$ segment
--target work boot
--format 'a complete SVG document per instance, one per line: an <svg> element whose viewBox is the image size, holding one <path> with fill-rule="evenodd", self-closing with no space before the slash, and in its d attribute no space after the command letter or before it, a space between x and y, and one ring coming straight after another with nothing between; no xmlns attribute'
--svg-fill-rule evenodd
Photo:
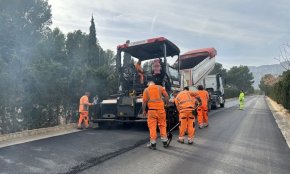
<svg viewBox="0 0 290 174"><path fill-rule="evenodd" d="M164 146L165 148L169 146L168 141L169 143L169 138L168 140L167 136L163 137L161 137L161 140L163 144L163 148Z"/></svg>
<svg viewBox="0 0 290 174"><path fill-rule="evenodd" d="M188 144L191 145L193 144L193 140L188 140Z"/></svg>
<svg viewBox="0 0 290 174"><path fill-rule="evenodd" d="M177 142L183 144L184 144L184 140L182 139L178 139Z"/></svg>
<svg viewBox="0 0 290 174"><path fill-rule="evenodd" d="M147 144L147 147L153 150L156 150L156 143L151 143L151 142Z"/></svg>
<svg viewBox="0 0 290 174"><path fill-rule="evenodd" d="M204 127L208 127L208 123L206 123L205 122Z"/></svg>
<svg viewBox="0 0 290 174"><path fill-rule="evenodd" d="M202 129L204 127L201 125L199 125L199 129Z"/></svg>

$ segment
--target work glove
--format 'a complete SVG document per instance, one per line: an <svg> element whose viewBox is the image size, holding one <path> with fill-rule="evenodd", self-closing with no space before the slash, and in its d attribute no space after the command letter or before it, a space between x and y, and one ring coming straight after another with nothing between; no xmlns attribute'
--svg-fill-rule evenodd
<svg viewBox="0 0 290 174"><path fill-rule="evenodd" d="M169 103L165 103L164 107L165 105L165 108L167 108L169 107Z"/></svg>
<svg viewBox="0 0 290 174"><path fill-rule="evenodd" d="M98 101L98 97L97 96L93 98L93 105L97 105Z"/></svg>

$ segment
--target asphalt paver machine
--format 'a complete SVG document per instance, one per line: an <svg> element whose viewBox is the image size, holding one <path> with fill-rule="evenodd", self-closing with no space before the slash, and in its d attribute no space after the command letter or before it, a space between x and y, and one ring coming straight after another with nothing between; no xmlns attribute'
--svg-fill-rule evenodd
<svg viewBox="0 0 290 174"><path fill-rule="evenodd" d="M144 90L147 86L147 81L153 81L157 84L163 86L170 95L174 89L180 89L181 82L178 68L170 66L167 59L172 59L180 54L179 48L171 41L163 37L149 39L135 42L127 42L118 46L117 48L116 63L116 68L119 79L119 90L117 94L111 95L111 97L102 101L99 105L100 111L95 119L94 117L92 122L98 122L100 126L110 122L119 122L125 125L138 122L146 122L147 118L142 115L142 95ZM175 112L174 106L170 106L167 110L167 119L169 127L177 123L178 122L178 118ZM133 62L134 58L142 61L144 73L144 83L140 84L140 78ZM153 74L153 60L155 60L158 59L160 63L161 70L159 74ZM133 59L129 60L129 62L122 59L122 54L130 55Z"/></svg>

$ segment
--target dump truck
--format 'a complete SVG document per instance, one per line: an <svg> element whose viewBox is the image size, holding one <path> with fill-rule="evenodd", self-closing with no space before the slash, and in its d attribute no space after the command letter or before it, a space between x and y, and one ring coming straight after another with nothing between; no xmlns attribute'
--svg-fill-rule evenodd
<svg viewBox="0 0 290 174"><path fill-rule="evenodd" d="M179 68L181 73L182 81L182 86L188 86L192 90L197 90L197 85L203 85L205 89L209 92L210 98L208 105L208 110L215 109L218 107L224 107L225 102L222 78L220 74L212 75L208 74L214 69L215 63L215 57L217 53L216 48L203 48L189 51L179 56Z"/></svg>

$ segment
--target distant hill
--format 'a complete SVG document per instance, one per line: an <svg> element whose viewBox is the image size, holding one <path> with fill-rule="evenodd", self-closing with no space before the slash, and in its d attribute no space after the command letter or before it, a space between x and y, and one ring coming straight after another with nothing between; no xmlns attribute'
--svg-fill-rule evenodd
<svg viewBox="0 0 290 174"><path fill-rule="evenodd" d="M277 76L282 74L285 69L279 64L273 64L271 65L252 66L248 66L251 73L252 71L254 78L255 81L253 85L255 89L259 89L259 87L258 86L263 75L264 76L266 74L271 74Z"/></svg>

